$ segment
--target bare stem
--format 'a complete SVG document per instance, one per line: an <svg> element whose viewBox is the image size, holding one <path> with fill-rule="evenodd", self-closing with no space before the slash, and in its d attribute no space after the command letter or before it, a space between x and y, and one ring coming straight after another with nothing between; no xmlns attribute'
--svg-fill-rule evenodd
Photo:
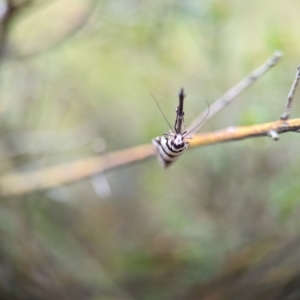
<svg viewBox="0 0 300 300"><path fill-rule="evenodd" d="M300 65L297 69L297 71L293 82L289 93L287 98L287 102L286 107L284 112L281 116L280 118L281 120L285 120L289 119L290 110L292 102L297 86L300 79Z"/></svg>
<svg viewBox="0 0 300 300"><path fill-rule="evenodd" d="M188 132L198 124L202 122L201 126L197 127L199 129L210 119L231 102L248 87L253 84L256 80L264 74L271 68L276 65L279 60L282 56L282 52L276 51L273 56L269 59L262 65L245 78L243 79L219 98L212 104L210 106L210 112L207 117L207 113L208 109L205 110L191 123L187 129Z"/></svg>

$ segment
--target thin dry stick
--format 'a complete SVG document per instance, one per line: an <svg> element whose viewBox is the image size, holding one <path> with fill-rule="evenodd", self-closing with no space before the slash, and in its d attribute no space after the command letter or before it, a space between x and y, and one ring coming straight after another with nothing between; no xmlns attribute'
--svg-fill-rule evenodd
<svg viewBox="0 0 300 300"><path fill-rule="evenodd" d="M63 164L36 171L32 171L15 173L0 176L0 195L5 196L19 195L37 190L41 190L84 179L92 175L135 162L139 162L149 157L154 156L155 151L151 143L139 146L113 152L104 155Z"/></svg>
<svg viewBox="0 0 300 300"><path fill-rule="evenodd" d="M240 82L230 89L212 104L210 107L209 115L207 116L208 109L205 110L191 123L187 129L188 132L202 122L201 126L198 126L198 130L210 119L231 102L248 87L252 85L256 80L264 74L270 69L275 66L282 56L282 52L276 51L272 57L265 62L265 63L255 70L248 76L242 80Z"/></svg>
<svg viewBox="0 0 300 300"><path fill-rule="evenodd" d="M287 98L287 102L286 107L284 113L281 115L280 119L282 120L286 120L289 118L290 108L291 108L292 100L294 96L298 83L300 79L300 65L297 69L297 71L293 82L289 93Z"/></svg>
<svg viewBox="0 0 300 300"><path fill-rule="evenodd" d="M43 170L9 174L0 176L0 196L13 196L20 195L38 190L41 190L84 179L90 176L100 172L108 171L112 169L133 163L140 162L155 155L152 144L147 144L118 151L97 157L82 160L48 168ZM216 143L232 141L259 136L268 136L270 131L273 130L279 134L300 129L300 119L278 120L274 122L257 125L241 127L232 127L214 132L195 135L190 142L190 147L197 147Z"/></svg>
<svg viewBox="0 0 300 300"><path fill-rule="evenodd" d="M190 143L190 147L196 147L218 143L223 142L234 141L254 137L265 136L269 136L271 131L275 131L280 134L287 132L293 132L300 129L300 119L291 119L286 121L280 120L273 122L255 125L250 126L236 127L229 127L225 129L213 132L200 134L194 136Z"/></svg>

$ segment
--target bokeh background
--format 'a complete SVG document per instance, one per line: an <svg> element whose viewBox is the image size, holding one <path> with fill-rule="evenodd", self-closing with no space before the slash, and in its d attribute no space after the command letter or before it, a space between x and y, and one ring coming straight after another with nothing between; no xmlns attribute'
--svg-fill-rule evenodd
<svg viewBox="0 0 300 300"><path fill-rule="evenodd" d="M300 280L299 205L299 134L287 132L276 143L266 137L202 147L188 151L167 172L153 159L127 166L74 183L43 191L38 191L14 197L2 197L0 208L0 299L7 299L296 299L300 299L298 288ZM168 127L149 93L154 95L169 120L173 124L179 89L184 86L187 96L185 109L187 125L210 103L261 64L278 49L285 54L280 63L207 124L201 131L210 131L232 126L257 124L277 120L283 111L288 93L300 60L300 2L295 0L285 1L250 1L226 0L204 1L65 0L1 1L0 5L1 26L0 112L0 168L2 177L11 172L38 170L150 142L152 138L167 131ZM299 91L295 97L290 117L297 118L300 114ZM17 10L7 25L6 15L8 2Z"/></svg>

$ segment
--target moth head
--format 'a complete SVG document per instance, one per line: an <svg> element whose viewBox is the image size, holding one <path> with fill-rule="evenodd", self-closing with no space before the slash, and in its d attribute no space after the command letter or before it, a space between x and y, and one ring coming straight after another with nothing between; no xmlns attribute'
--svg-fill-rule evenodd
<svg viewBox="0 0 300 300"><path fill-rule="evenodd" d="M177 149L181 149L186 147L186 144L189 144L185 141L185 137L181 134L175 134L172 141L172 145Z"/></svg>

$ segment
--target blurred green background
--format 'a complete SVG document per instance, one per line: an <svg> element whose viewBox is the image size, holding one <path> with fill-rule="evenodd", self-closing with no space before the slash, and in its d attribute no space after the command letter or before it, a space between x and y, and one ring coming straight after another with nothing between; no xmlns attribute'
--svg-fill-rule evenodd
<svg viewBox="0 0 300 300"><path fill-rule="evenodd" d="M12 171L29 171L143 144L166 131L168 127L150 95L154 95L168 118L173 124L179 89L184 86L186 93L185 114L187 125L212 102L278 50L285 54L281 62L206 125L202 131L211 131L229 126L248 125L277 120L283 111L288 93L300 60L300 1L249 1L225 0L207 1L59 0L55 1L41 0L31 2L11 21L5 42L5 52L1 58L1 107L0 168L2 175ZM17 197L2 198L0 209L0 299L300 299L283 297L300 272L296 262L300 244L296 242L282 255L290 261L275 260L270 264L262 279L253 275L247 285L234 289L243 272L227 281L214 283L213 288L207 288L215 279L238 270L252 268L265 262L278 247L288 245L297 238L299 230L299 136L295 133L286 133L275 143L269 138L262 138L209 146L188 151L168 170L163 170L155 159L120 168L79 182ZM300 117L299 91L293 104L291 118ZM223 291L210 297L222 285ZM2 14L7 1L1 1ZM244 249L255 249L245 256ZM276 285L275 297L263 293L273 293ZM23 1L11 1L19 5Z"/></svg>

